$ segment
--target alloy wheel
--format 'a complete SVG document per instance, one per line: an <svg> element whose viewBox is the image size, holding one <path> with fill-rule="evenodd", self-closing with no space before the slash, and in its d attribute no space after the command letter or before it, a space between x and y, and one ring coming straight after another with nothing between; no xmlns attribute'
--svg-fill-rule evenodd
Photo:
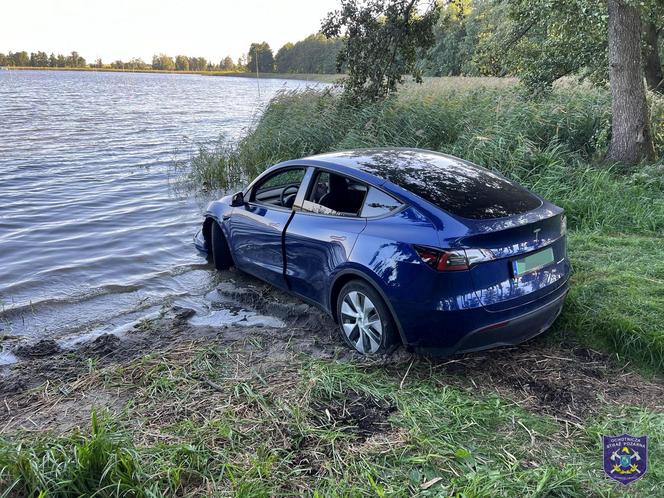
<svg viewBox="0 0 664 498"><path fill-rule="evenodd" d="M344 297L341 308L341 314L343 330L349 341L362 354L375 353L380 348L383 334L383 324L377 309L371 299L364 294L358 291L351 291Z"/></svg>

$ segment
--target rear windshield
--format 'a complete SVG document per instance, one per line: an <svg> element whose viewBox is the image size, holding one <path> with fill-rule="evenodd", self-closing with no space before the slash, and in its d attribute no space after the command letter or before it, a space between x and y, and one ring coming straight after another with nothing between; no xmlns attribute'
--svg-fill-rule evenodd
<svg viewBox="0 0 664 498"><path fill-rule="evenodd" d="M441 156L433 159L428 155L423 161L421 156L418 161L402 161L398 166L383 169L380 175L393 183L417 195L450 213L461 217L475 219L488 219L515 215L535 209L541 205L541 201L535 196L522 187L488 170L454 158Z"/></svg>

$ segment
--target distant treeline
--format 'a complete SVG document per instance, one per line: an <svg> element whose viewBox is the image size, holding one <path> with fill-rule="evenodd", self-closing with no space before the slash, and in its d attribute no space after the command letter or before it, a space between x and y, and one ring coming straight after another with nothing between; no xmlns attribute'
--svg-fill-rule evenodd
<svg viewBox="0 0 664 498"><path fill-rule="evenodd" d="M234 61L229 55L218 62L210 61L203 57L192 57L181 55L173 57L166 54L155 54L150 64L139 58L133 58L127 61L117 60L106 64L100 59L89 63L75 51L68 55L48 53L40 51L29 53L25 51L0 53L0 66L67 68L107 68L125 70L197 71L226 71L231 72L256 71L256 65L258 60L258 70L263 73L336 73L336 57L343 43L342 39L328 39L318 33L295 43L287 43L277 51L276 57L267 42L251 44L248 53Z"/></svg>
<svg viewBox="0 0 664 498"><path fill-rule="evenodd" d="M7 54L0 53L0 66L44 67L78 68L87 67L86 60L78 54L75 50L69 55L56 54L52 53L49 55L45 52L38 51L29 54L25 51L15 52L10 52Z"/></svg>
<svg viewBox="0 0 664 498"><path fill-rule="evenodd" d="M244 70L242 58L236 62L229 56L221 60L218 64L207 60L203 57L191 57L179 55L174 58L164 54L154 55L151 64L144 61L140 58L133 58L128 61L117 60L110 63L104 63L101 59L97 59L93 62L89 63L75 51L68 55L50 53L50 55L41 51L29 53L21 50L20 52L0 53L0 66L67 68L105 68L135 70L149 70L194 71L229 71Z"/></svg>

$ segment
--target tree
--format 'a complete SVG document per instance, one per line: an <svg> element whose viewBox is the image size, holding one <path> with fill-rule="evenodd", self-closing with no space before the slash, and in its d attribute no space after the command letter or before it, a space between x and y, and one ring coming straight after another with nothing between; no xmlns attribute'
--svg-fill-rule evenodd
<svg viewBox="0 0 664 498"><path fill-rule="evenodd" d="M72 51L70 55L65 58L65 62L64 67L70 67L74 68L81 67L85 67L86 62L84 58L79 55L77 51Z"/></svg>
<svg viewBox="0 0 664 498"><path fill-rule="evenodd" d="M270 73L274 71L274 58L272 50L267 42L260 43L252 43L247 54L247 67L250 72L257 72L256 66L258 66L258 72Z"/></svg>
<svg viewBox="0 0 664 498"><path fill-rule="evenodd" d="M348 75L343 82L347 95L359 100L372 100L382 98L397 90L397 85L403 83L405 74L411 74L416 82L422 82L420 69L416 65L418 50L426 50L434 44L433 28L440 14L434 1L429 2L423 10L418 8L418 0L341 0L341 8L328 14L322 25L321 32L328 37L345 37L345 43L337 58L337 70L341 71L343 64L347 65Z"/></svg>
<svg viewBox="0 0 664 498"><path fill-rule="evenodd" d="M664 93L664 76L662 68L662 60L660 56L660 45L661 35L664 30L664 2L654 2L642 13L643 21L643 48L644 70L647 86L652 90L660 93Z"/></svg>
<svg viewBox="0 0 664 498"><path fill-rule="evenodd" d="M528 87L537 91L548 90L553 82L563 76L574 75L582 79L589 79L594 83L608 82L608 14L606 2L594 0L499 0L497 5L507 8L507 16L496 15L505 19L494 28L483 33L482 54L488 58L497 56L503 59L506 72L517 74ZM664 89L657 78L662 72L659 48L660 34L664 28L664 3L660 0L625 0L631 4L639 3L644 32L642 38L643 60L646 79L650 88L664 93Z"/></svg>
<svg viewBox="0 0 664 498"><path fill-rule="evenodd" d="M49 67L57 67L57 59L54 53L51 53L49 57L48 63Z"/></svg>
<svg viewBox="0 0 664 498"><path fill-rule="evenodd" d="M171 71L175 69L175 64L172 58L165 54L161 53L161 54L153 56L152 64L152 68L156 70L164 70Z"/></svg>
<svg viewBox="0 0 664 498"><path fill-rule="evenodd" d="M175 69L179 71L188 71L189 69L189 60L187 56L181 55L177 55L175 61Z"/></svg>
<svg viewBox="0 0 664 498"><path fill-rule="evenodd" d="M188 61L189 65L189 70L194 71L205 71L207 67L207 60L203 57L189 57Z"/></svg>
<svg viewBox="0 0 664 498"><path fill-rule="evenodd" d="M30 62L29 54L25 51L20 51L22 52L17 52L13 54L13 61L15 66L29 66ZM11 51L10 54L11 56Z"/></svg>
<svg viewBox="0 0 664 498"><path fill-rule="evenodd" d="M233 60L230 56L226 56L220 63L220 69L224 71L231 71L235 69L235 64Z"/></svg>
<svg viewBox="0 0 664 498"><path fill-rule="evenodd" d="M440 7L441 14L440 18L434 29L435 43L427 53L421 64L425 74L436 76L457 76L463 74L476 73L471 67L474 49L477 42L473 25L477 23L476 8L470 0L451 0Z"/></svg>
<svg viewBox="0 0 664 498"><path fill-rule="evenodd" d="M285 73L296 72L294 69L296 65L295 60L294 47L293 43L288 42L281 47L277 52L275 59L275 67L277 72L281 73Z"/></svg>
<svg viewBox="0 0 664 498"><path fill-rule="evenodd" d="M125 67L134 70L140 70L147 69L148 65L140 58L133 57L129 62L125 64Z"/></svg>
<svg viewBox="0 0 664 498"><path fill-rule="evenodd" d="M632 165L644 159L653 159L655 155L654 145L651 134L643 76L641 57L641 14L638 7L623 0L608 0L608 30L609 76L612 98L612 136L607 159Z"/></svg>
<svg viewBox="0 0 664 498"><path fill-rule="evenodd" d="M328 38L321 34L311 34L303 40L294 43L287 43L279 49L275 58L275 66L277 72L286 73L335 73L337 56L343 45L343 40L339 38Z"/></svg>
<svg viewBox="0 0 664 498"><path fill-rule="evenodd" d="M30 58L30 65L33 67L48 67L49 61L48 56L45 52L39 51L35 53L31 53Z"/></svg>
<svg viewBox="0 0 664 498"><path fill-rule="evenodd" d="M548 91L554 81L564 76L573 75L582 79L587 78L596 83L609 81L612 98L612 135L607 160L633 164L654 155L644 83L644 71L641 53L643 49L641 35L643 21L656 11L658 0L610 0L606 3L590 0L508 0L507 28L496 32L492 42L495 52L504 54L507 68L520 77L525 86L534 91Z"/></svg>

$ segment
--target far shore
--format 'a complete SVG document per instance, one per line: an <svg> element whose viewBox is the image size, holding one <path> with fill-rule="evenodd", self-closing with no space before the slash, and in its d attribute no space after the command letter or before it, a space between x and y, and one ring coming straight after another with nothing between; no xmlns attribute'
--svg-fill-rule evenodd
<svg viewBox="0 0 664 498"><path fill-rule="evenodd" d="M6 66L1 69L12 70L64 71L108 72L149 73L182 74L192 74L210 76L241 77L246 78L257 78L256 73L233 71L180 71L145 69L127 69L105 68L95 68L85 67L81 68L53 67L10 66ZM319 81L333 83L340 79L342 75L336 74L302 73L259 73L258 77L266 79L270 78Z"/></svg>

